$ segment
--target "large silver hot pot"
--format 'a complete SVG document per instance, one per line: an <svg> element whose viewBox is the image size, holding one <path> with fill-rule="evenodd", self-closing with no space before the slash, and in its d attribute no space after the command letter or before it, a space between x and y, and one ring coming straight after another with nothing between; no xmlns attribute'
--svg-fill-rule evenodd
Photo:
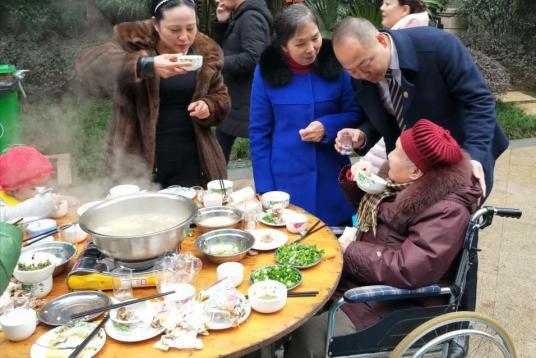
<svg viewBox="0 0 536 358"><path fill-rule="evenodd" d="M92 237L93 241L100 251L118 260L130 261L149 260L178 247L181 242L185 239L186 231L197 213L197 208L191 200L183 197L168 194L156 193L140 193L107 200L89 209L81 216L79 221L80 227ZM94 230L121 217L140 214L163 214L176 216L176 225L169 229L144 235L131 237L104 235Z"/></svg>

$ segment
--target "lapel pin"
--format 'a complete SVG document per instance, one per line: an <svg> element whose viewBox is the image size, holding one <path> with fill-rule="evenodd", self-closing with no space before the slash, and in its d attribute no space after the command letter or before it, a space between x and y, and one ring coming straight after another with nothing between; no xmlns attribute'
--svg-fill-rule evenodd
<svg viewBox="0 0 536 358"><path fill-rule="evenodd" d="M403 96L406 100L408 97L409 96L407 91L403 91Z"/></svg>

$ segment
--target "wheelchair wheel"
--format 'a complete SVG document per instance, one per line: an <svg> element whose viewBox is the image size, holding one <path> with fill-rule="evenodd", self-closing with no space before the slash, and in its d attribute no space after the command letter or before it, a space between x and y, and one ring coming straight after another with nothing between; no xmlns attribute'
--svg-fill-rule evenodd
<svg viewBox="0 0 536 358"><path fill-rule="evenodd" d="M427 322L416 328L397 345L391 354L392 358L405 357L441 357L445 358L470 357L503 357L516 358L517 356L512 339L503 327L495 320L479 313L459 311L441 315Z"/></svg>

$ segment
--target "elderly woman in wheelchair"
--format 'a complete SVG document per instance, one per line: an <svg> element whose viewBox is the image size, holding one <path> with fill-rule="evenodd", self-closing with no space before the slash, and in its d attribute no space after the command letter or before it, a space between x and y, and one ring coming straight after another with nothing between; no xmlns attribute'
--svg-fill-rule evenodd
<svg viewBox="0 0 536 358"><path fill-rule="evenodd" d="M339 239L344 255L344 265L340 284L333 298L334 303L350 289L370 285L388 285L402 289L398 293L405 293L404 289L415 289L428 285L453 282L469 219L477 207L482 193L478 182L473 176L469 157L444 128L422 118L410 129L403 132L397 142L396 147L388 156L387 183L384 191L378 194L365 194L359 204L357 235L344 235ZM334 329L335 335L345 335L364 330L396 310L448 304L448 297L438 295L427 298L412 298L419 296L411 294L407 300L369 302L358 300L341 306L342 311L330 312L335 319ZM324 313L315 317L295 332L285 355L291 357L318 357L326 355L326 336L328 314ZM350 171L355 173L355 169L366 170L366 165L357 162ZM430 313L429 318L444 312ZM386 296L392 293L388 288ZM360 295L368 295L361 290Z"/></svg>

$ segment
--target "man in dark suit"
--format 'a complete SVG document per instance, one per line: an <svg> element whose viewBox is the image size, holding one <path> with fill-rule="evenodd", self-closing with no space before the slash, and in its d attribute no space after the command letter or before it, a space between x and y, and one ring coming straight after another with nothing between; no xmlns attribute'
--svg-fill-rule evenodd
<svg viewBox="0 0 536 358"><path fill-rule="evenodd" d="M351 133L354 147L359 154L364 154L383 136L385 140L387 153L393 150L402 128L411 128L418 119L427 118L450 131L459 144L471 155L474 176L479 179L484 196L488 196L492 186L495 160L508 146L508 140L496 119L494 98L467 50L458 38L449 33L431 27L422 27L400 30L383 30L379 32L368 20L348 17L335 28L332 40L336 56L341 64L352 75L358 102L365 112L357 129L343 129L338 134L335 147L340 151L340 135L345 132Z"/></svg>

